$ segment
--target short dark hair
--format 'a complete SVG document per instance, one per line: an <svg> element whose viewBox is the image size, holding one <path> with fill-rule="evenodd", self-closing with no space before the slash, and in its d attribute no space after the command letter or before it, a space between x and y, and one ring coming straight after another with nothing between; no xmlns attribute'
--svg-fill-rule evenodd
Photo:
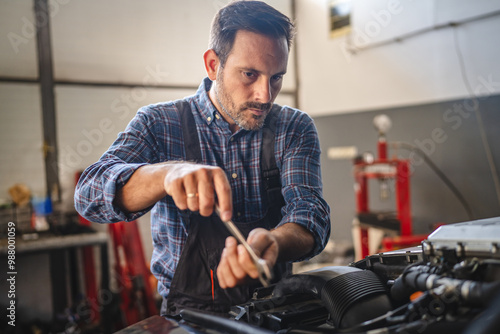
<svg viewBox="0 0 500 334"><path fill-rule="evenodd" d="M288 45L288 50L290 50L295 31L293 23L288 17L262 1L251 1L239 0L231 3L219 10L213 20L212 25L209 44L209 48L214 50L219 58L222 68L225 64L228 56L233 46L236 33L240 30L244 30L268 36L273 38L277 38L285 37Z"/></svg>

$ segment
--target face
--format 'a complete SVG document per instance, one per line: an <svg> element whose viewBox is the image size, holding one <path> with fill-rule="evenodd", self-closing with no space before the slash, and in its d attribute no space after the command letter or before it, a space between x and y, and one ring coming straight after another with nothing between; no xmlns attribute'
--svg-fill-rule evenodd
<svg viewBox="0 0 500 334"><path fill-rule="evenodd" d="M216 79L211 91L211 98L227 122L235 129L239 127L248 130L256 130L262 127L276 97L281 89L283 77L286 72L288 57L288 46L285 38L275 39L262 35L246 31L238 31L231 51L223 68L218 66L216 72Z"/></svg>

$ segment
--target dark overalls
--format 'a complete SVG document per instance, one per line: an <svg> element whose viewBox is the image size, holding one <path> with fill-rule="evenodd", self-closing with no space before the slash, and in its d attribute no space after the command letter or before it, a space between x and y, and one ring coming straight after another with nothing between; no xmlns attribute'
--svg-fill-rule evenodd
<svg viewBox="0 0 500 334"><path fill-rule="evenodd" d="M217 269L225 243L225 239L230 235L224 225L215 214L209 217L204 217L196 213L185 210L182 218L189 222L189 230L187 239L181 253L180 259L172 280L168 297L162 303L161 315L177 316L183 307L226 316L231 306L245 302L250 299L255 288L261 286L259 283L225 289L219 287L217 276ZM262 195L264 204L267 208L265 216L257 221L245 223L235 223L246 238L251 230L261 227L269 230L277 225L282 218L281 209L284 204L284 200L281 193L281 184L279 171L276 165L274 150L276 122L280 107L275 105L267 117L263 129L263 133L261 153L261 171L263 188ZM186 154L186 161L201 162L201 151L195 121L189 103L180 100L175 103L180 115L180 119L183 131ZM273 270L273 282L282 278L290 270L290 263L277 263Z"/></svg>

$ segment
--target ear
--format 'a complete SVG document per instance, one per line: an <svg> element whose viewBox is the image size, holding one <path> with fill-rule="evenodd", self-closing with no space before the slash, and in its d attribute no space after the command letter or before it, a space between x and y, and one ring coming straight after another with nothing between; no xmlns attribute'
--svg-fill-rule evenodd
<svg viewBox="0 0 500 334"><path fill-rule="evenodd" d="M209 79L213 81L216 80L218 67L219 67L219 57L218 57L213 49L209 49L204 53L203 57L206 70Z"/></svg>

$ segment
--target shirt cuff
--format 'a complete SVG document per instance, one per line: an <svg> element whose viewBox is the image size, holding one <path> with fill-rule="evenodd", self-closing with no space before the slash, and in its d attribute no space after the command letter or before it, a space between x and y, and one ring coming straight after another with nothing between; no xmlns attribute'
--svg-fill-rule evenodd
<svg viewBox="0 0 500 334"><path fill-rule="evenodd" d="M114 203L117 191L123 187L137 169L148 164L144 163L131 163L129 164L118 164L110 167L106 174L102 176L104 185L103 190L103 199L106 206L105 214L109 215L108 220L111 222L124 221L129 222L137 219L149 211L152 208L148 208L135 212L126 212L122 210L117 206Z"/></svg>

